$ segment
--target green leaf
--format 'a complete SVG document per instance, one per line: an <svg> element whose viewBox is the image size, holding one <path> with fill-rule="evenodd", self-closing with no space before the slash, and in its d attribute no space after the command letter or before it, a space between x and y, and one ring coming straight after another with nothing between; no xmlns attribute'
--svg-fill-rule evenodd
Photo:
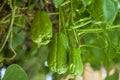
<svg viewBox="0 0 120 80"><path fill-rule="evenodd" d="M109 24L112 24L116 16L118 11L118 7L119 1L117 0L104 0L104 4L103 9L105 21Z"/></svg>
<svg viewBox="0 0 120 80"><path fill-rule="evenodd" d="M92 18L97 21L103 21L103 6L104 0L92 0L90 5L88 6L88 10Z"/></svg>
<svg viewBox="0 0 120 80"><path fill-rule="evenodd" d="M36 54L38 50L38 45L33 43L31 48L29 54L31 57L36 55Z"/></svg>
<svg viewBox="0 0 120 80"><path fill-rule="evenodd" d="M15 60L23 60L27 57L25 56L26 54L26 49L27 49L26 45L23 44L23 45L16 48L15 50L17 54L15 58Z"/></svg>
<svg viewBox="0 0 120 80"><path fill-rule="evenodd" d="M61 4L64 0L53 0L54 3L56 7L60 6Z"/></svg>
<svg viewBox="0 0 120 80"><path fill-rule="evenodd" d="M26 37L24 32L20 31L22 32L19 32L21 28L17 27L14 27L13 30L13 41L12 39L13 43L12 44L13 48L17 48L18 46L22 45L23 41L24 43L25 37Z"/></svg>
<svg viewBox="0 0 120 80"><path fill-rule="evenodd" d="M113 31L109 31L108 34L109 37L112 44L114 45L118 45L119 39L119 31L115 30L111 30Z"/></svg>
<svg viewBox="0 0 120 80"><path fill-rule="evenodd" d="M13 65L10 65L7 69L3 78L3 80L28 80L27 74L25 72L20 66L16 64L11 64Z"/></svg>

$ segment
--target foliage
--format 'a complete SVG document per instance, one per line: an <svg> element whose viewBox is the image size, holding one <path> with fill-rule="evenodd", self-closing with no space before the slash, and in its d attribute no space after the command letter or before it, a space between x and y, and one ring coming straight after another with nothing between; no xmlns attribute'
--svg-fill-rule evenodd
<svg viewBox="0 0 120 80"><path fill-rule="evenodd" d="M119 74L117 70L111 75L108 75L106 78L106 80L118 80L119 76Z"/></svg>
<svg viewBox="0 0 120 80"><path fill-rule="evenodd" d="M47 59L48 52L50 56L49 48L55 45L51 43L55 39L51 36L57 33L55 32L62 32L66 37L67 35L65 42L63 42L65 46L68 50L67 52L69 55L69 50L72 47L80 49L80 54L82 61L83 64L89 62L94 69L100 69L102 65L103 66L108 70L116 64L119 64L120 60L119 58L120 56L120 4L120 0L52 0L21 0L23 1L17 0L1 0L0 3L0 58L0 62L7 66L9 70L13 70L15 74L17 70L11 68L10 69L8 65L13 66L10 64L16 63L19 65L21 65L23 69L27 72L28 77L32 80L45 80L45 75L49 73L51 73L49 68L45 64L45 63ZM58 75L57 73L53 73L58 77L54 76L55 79L59 78L64 77L70 73L66 72L65 74ZM38 9L46 13L42 16L40 12L37 17L33 16L37 13ZM41 41L36 43L32 38L36 38L36 36L40 36L37 39ZM68 55L66 58L69 61ZM7 70L6 73L7 75ZM119 74L114 74L117 75Z"/></svg>
<svg viewBox="0 0 120 80"><path fill-rule="evenodd" d="M11 64L13 65L10 65L7 69L3 78L3 80L28 80L28 79L27 75L24 71L20 66L16 64Z"/></svg>

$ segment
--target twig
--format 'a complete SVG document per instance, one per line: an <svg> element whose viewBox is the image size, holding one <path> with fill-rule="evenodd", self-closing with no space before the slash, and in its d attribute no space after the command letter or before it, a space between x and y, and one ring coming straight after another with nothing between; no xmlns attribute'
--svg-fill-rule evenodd
<svg viewBox="0 0 120 80"><path fill-rule="evenodd" d="M0 53L2 51L9 37L13 26L15 13L16 11L16 7L14 7L11 11L11 20L9 28L7 34L4 39L3 42L0 47Z"/></svg>
<svg viewBox="0 0 120 80"><path fill-rule="evenodd" d="M85 33L94 33L103 32L103 28L98 28L94 29L81 29L77 31L79 32L78 35L81 35L82 32L82 34ZM111 26L107 28L106 27L106 32L108 30L112 30L118 28L120 28L120 25L114 25L116 26Z"/></svg>
<svg viewBox="0 0 120 80"><path fill-rule="evenodd" d="M5 5L7 0L4 0L4 1L1 7L0 8L0 12L2 10Z"/></svg>

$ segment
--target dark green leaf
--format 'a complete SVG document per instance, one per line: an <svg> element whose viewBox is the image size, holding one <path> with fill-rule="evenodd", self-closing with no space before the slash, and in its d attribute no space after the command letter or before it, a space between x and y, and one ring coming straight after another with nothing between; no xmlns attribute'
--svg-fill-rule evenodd
<svg viewBox="0 0 120 80"><path fill-rule="evenodd" d="M21 31L20 33L20 29L21 28L17 27L12 28L14 29L13 36L13 41L12 39L13 43L12 44L13 48L15 48L21 45L24 41L26 36L25 36L24 32Z"/></svg>
<svg viewBox="0 0 120 80"><path fill-rule="evenodd" d="M119 1L117 0L104 0L104 4L103 9L105 21L109 24L112 24L116 16L118 11L118 7Z"/></svg>
<svg viewBox="0 0 120 80"><path fill-rule="evenodd" d="M11 64L13 65L10 65L7 69L3 78L3 80L28 80L27 74L25 72L20 66L16 64Z"/></svg>
<svg viewBox="0 0 120 80"><path fill-rule="evenodd" d="M88 10L91 16L91 18L92 16L94 20L98 21L102 21L103 19L103 6L104 0L92 0L90 5L88 6Z"/></svg>
<svg viewBox="0 0 120 80"><path fill-rule="evenodd" d="M53 0L56 7L60 6L61 4L64 0Z"/></svg>

